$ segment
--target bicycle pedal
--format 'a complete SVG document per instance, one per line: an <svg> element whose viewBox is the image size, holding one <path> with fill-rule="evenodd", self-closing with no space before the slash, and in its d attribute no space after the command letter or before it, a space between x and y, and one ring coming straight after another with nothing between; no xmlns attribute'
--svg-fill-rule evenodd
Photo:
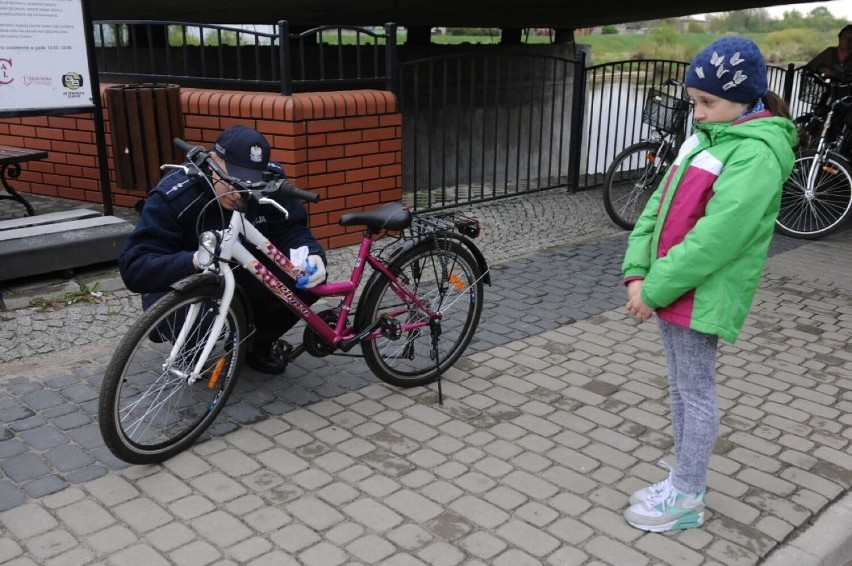
<svg viewBox="0 0 852 566"><path fill-rule="evenodd" d="M840 171L836 168L826 165L825 164L822 168L825 172L831 175L837 175Z"/></svg>
<svg viewBox="0 0 852 566"><path fill-rule="evenodd" d="M382 335L387 338L395 340L400 338L402 336L401 323L393 317L387 314L382 314L380 321L380 330Z"/></svg>

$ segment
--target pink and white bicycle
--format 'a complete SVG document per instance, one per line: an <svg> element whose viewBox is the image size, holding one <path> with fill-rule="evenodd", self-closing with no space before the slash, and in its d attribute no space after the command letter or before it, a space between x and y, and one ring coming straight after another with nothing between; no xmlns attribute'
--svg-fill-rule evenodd
<svg viewBox="0 0 852 566"><path fill-rule="evenodd" d="M437 380L440 394L440 376L459 359L472 339L482 311L484 283L491 283L485 257L472 241L481 231L477 219L455 213L421 216L394 202L370 211L344 214L339 221L342 226L362 226L365 232L349 280L321 284L309 290L312 294L339 300L335 307L314 312L251 253L245 243L254 246L295 281L305 274L255 228L238 205L226 229L201 233L198 247L211 259L202 272L181 280L133 324L115 352L105 372L99 399L99 426L106 445L119 459L136 464L154 463L168 459L191 445L217 417L235 386L252 333L251 316L242 291L235 283L233 269L241 267L254 275L273 294L306 323L303 342L290 353L291 360L304 352L320 357L348 351L358 345L371 372L388 384L404 387L424 385ZM316 202L317 195L294 187L286 179L272 178L260 183L246 182L223 173L205 150L176 139L175 144L187 153L187 164L163 166L182 168L187 175L204 177L212 190L211 170L248 198L287 214L286 209L271 197L277 194ZM366 265L373 270L359 293Z"/></svg>

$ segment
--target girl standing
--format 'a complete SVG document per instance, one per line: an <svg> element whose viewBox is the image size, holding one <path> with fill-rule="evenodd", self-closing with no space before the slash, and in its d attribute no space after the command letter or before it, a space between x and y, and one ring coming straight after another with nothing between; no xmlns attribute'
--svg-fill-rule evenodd
<svg viewBox="0 0 852 566"><path fill-rule="evenodd" d="M657 532L702 526L704 520L707 465L718 434L719 422L715 388L715 364L718 337L734 343L750 308L772 237L780 203L781 187L792 168L798 138L783 101L768 89L764 58L751 39L729 36L711 43L694 58L687 72L685 87L693 102L694 134L684 142L677 157L644 210L630 236L622 268L628 295L627 310L640 321L656 313L667 362L676 465L665 480L635 492L623 517L638 529Z"/></svg>

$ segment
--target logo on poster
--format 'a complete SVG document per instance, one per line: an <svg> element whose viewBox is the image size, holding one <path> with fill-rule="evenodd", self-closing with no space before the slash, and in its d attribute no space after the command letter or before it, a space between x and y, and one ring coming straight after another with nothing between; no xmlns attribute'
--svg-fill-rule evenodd
<svg viewBox="0 0 852 566"><path fill-rule="evenodd" d="M69 72L62 75L62 83L64 87L70 90L77 90L83 86L83 77L79 73L75 72Z"/></svg>
<svg viewBox="0 0 852 566"><path fill-rule="evenodd" d="M23 81L25 86L29 86L34 84L39 85L50 85L52 81L49 76L34 76L25 74L23 77Z"/></svg>
<svg viewBox="0 0 852 566"><path fill-rule="evenodd" d="M11 58L0 58L0 85L7 85L12 83L14 79L11 68L13 64Z"/></svg>
<svg viewBox="0 0 852 566"><path fill-rule="evenodd" d="M62 75L62 85L69 90L62 93L66 99L78 99L83 97L85 93L83 92L73 92L83 87L84 81L82 75L76 72L68 72Z"/></svg>

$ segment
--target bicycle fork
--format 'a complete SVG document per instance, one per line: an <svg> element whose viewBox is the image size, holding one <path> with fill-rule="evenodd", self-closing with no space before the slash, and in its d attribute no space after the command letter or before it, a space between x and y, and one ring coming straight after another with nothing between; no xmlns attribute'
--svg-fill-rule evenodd
<svg viewBox="0 0 852 566"><path fill-rule="evenodd" d="M195 383L202 377L202 371L217 341L224 326L228 310L234 295L235 281L231 268L224 262L220 262L220 267L224 282L224 289L219 304L219 308L205 342L204 347L190 373L183 372L172 365L178 358L186 346L189 335L200 315L202 306L198 303L192 304L189 309L179 334L173 345L169 355L164 364L164 369L186 381L189 386Z"/></svg>

